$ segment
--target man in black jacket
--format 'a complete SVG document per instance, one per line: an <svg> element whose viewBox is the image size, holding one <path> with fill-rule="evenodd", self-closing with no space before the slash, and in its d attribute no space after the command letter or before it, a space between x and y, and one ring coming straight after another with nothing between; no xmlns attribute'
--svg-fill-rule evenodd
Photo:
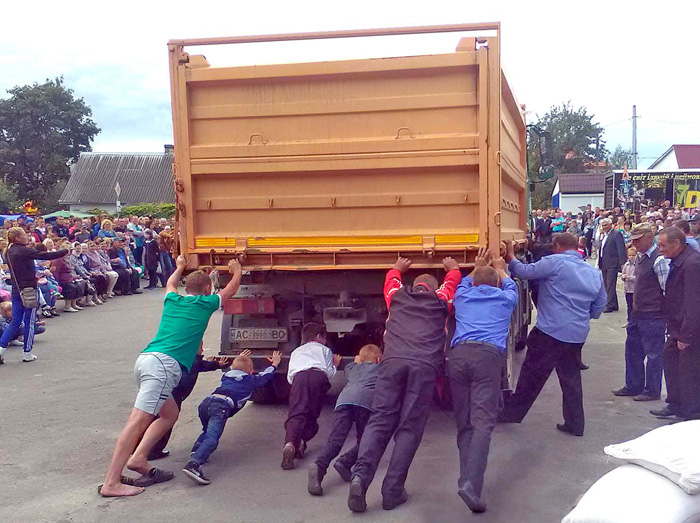
<svg viewBox="0 0 700 523"><path fill-rule="evenodd" d="M700 419L700 255L686 244L684 232L676 227L667 227L658 236L659 249L664 256L671 259L670 270L666 283L665 304L667 319L668 338L665 345L663 358L667 392L667 406L663 409L650 411L652 415L663 418L676 417L683 420Z"/></svg>
<svg viewBox="0 0 700 523"><path fill-rule="evenodd" d="M20 292L24 289L33 289L36 294L37 283L34 259L49 260L60 258L68 254L67 250L63 249L55 252L42 252L27 246L29 239L25 231L18 227L13 227L8 232L8 239L10 245L5 252L5 256L10 271L12 288L12 321L0 338L0 365L4 362L4 356L9 342L16 338L20 325L24 322L24 347L23 362L31 362L37 359L36 355L32 354L37 307L25 307Z"/></svg>
<svg viewBox="0 0 700 523"><path fill-rule="evenodd" d="M383 509L391 510L408 500L404 485L410 465L421 440L434 394L437 369L444 365L444 349L446 341L446 322L453 297L461 278L458 262L448 257L442 261L447 273L443 284L439 289L437 279L429 274L419 275L410 286L403 286L402 275L411 265L410 260L401 257L385 277L384 295L389 313L384 336L384 354L379 368L371 414L362 437L348 497L348 508L354 512L364 512L366 508L365 494L375 474L382 456L393 434L395 445L382 487Z"/></svg>
<svg viewBox="0 0 700 523"><path fill-rule="evenodd" d="M123 244L124 240L120 237L114 238L112 247L107 251L113 270L118 273L119 277L115 288L120 291L122 295L139 294L143 293L139 289L139 274L130 264L127 256L123 248Z"/></svg>
<svg viewBox="0 0 700 523"><path fill-rule="evenodd" d="M627 256L624 238L620 232L613 228L612 221L608 217L600 221L600 226L603 233L601 239L601 244L598 265L602 272L603 279L607 296L607 303L604 312L607 313L619 310L617 295L617 280L622 268L627 261Z"/></svg>

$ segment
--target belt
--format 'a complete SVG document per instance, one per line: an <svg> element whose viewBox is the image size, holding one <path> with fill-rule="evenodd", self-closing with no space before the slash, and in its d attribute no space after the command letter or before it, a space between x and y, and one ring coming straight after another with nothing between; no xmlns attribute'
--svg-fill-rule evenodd
<svg viewBox="0 0 700 523"><path fill-rule="evenodd" d="M225 401L233 408L237 407L236 406L234 400L228 396L220 394L210 394L209 397L215 399L220 399Z"/></svg>
<svg viewBox="0 0 700 523"><path fill-rule="evenodd" d="M503 349L499 347L494 344L488 342L473 340L466 340L468 341L463 341L454 346L453 349L459 346L460 345L484 345L497 350L500 352L503 352Z"/></svg>

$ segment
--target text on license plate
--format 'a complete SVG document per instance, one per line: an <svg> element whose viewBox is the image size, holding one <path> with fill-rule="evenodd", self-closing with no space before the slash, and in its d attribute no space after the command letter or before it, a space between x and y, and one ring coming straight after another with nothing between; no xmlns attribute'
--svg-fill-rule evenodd
<svg viewBox="0 0 700 523"><path fill-rule="evenodd" d="M286 328L254 328L249 327L245 328L231 328L230 333L230 342L251 341L265 341L286 342L288 339L288 334Z"/></svg>

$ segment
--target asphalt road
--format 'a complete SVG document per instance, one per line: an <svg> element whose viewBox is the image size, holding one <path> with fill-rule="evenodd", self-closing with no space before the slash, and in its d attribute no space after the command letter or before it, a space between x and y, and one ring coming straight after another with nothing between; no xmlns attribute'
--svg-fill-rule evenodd
<svg viewBox="0 0 700 523"><path fill-rule="evenodd" d="M148 488L145 493L130 499L103 499L95 491L103 479L116 438L128 416L136 393L132 371L135 359L157 330L163 291L147 292L140 296L115 298L106 305L50 320L48 332L38 337L34 351L40 359L32 364L21 363L21 348L9 348L6 364L0 367L0 522L25 522L272 522L335 522L358 521L450 523L464 521L539 523L560 521L593 482L619 464L602 453L605 445L634 438L662 424L646 413L652 404L612 397L610 390L623 385L624 312L607 314L595 322L583 355L591 369L583 373L587 429L583 439L558 432L554 425L562 420L560 392L554 374L522 425L500 425L495 429L485 487L488 512L474 517L456 495L457 461L456 432L452 413L435 409L406 482L410 502L390 512L382 511L379 487L386 465L385 459L368 494L368 512L352 515L346 507L347 487L331 469L324 484L326 495L316 499L306 493L306 465L317 455L331 425L332 405L343 381L337 377L321 418L321 433L310 444L308 457L295 471L282 471L280 465L285 407L249 405L229 422L219 447L205 469L213 484L200 488L179 473L201 428L196 413L197 404L218 384L218 372L202 374L193 394L184 405L170 445L171 456L157 465L177 472L175 480ZM214 316L205 337L205 349L214 354L218 349L220 314Z"/></svg>

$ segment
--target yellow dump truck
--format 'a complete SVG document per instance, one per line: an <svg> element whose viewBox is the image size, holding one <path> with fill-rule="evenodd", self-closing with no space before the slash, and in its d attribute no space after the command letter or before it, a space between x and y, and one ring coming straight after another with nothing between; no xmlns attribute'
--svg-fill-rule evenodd
<svg viewBox="0 0 700 523"><path fill-rule="evenodd" d="M350 357L366 342L381 343L387 311L382 296L383 276L400 255L413 260L412 273L432 271L441 279L443 256L451 256L468 270L480 244L497 250L502 239L525 240L527 227L526 126L523 113L500 67L500 24L460 25L169 41L169 54L175 149L174 175L181 251L190 256L190 268L224 268L230 259L245 254L245 278L237 297L225 304L220 351L225 354L248 348L261 359L277 348L288 353L300 343L300 326L311 320L326 323L334 351ZM469 32L476 35L455 40L455 53L354 60L213 68L203 55L188 55L186 47L195 46L430 33ZM530 312L525 283L519 282L522 300L512 319L510 344L514 346L526 332Z"/></svg>

